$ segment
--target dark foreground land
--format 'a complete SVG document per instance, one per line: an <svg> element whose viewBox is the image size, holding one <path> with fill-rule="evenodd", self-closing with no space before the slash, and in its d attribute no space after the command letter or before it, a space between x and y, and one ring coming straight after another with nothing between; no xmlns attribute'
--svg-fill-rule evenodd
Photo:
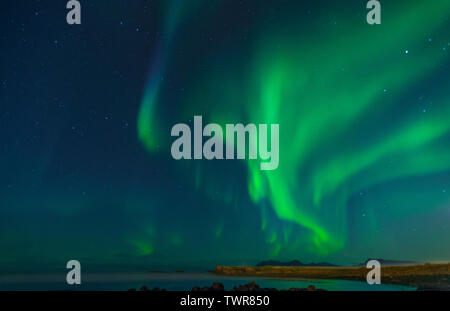
<svg viewBox="0 0 450 311"><path fill-rule="evenodd" d="M257 284L253 281L250 283L234 287L231 291L239 291L237 292L246 291L252 291L250 292L259 291L279 291L275 288L262 288ZM201 287L193 287L190 291L225 291L223 284L218 282L214 282L211 286ZM281 290L284 291L326 291L323 289L316 289L314 285L310 285L306 288L291 288L287 290ZM165 289L156 288L148 289L145 285L138 290L141 291L165 291ZM129 289L129 291L136 291L136 289L132 288L134 289Z"/></svg>
<svg viewBox="0 0 450 311"><path fill-rule="evenodd" d="M322 279L339 279L365 281L367 274L370 270L363 266L357 267L313 267L271 266L249 267L235 267L217 266L215 270L215 274L231 276L246 276L265 277L288 278L292 279L299 278ZM394 266L383 266L381 269L381 282L387 284L395 284L415 287L419 290L450 290L450 262L443 264L425 264Z"/></svg>

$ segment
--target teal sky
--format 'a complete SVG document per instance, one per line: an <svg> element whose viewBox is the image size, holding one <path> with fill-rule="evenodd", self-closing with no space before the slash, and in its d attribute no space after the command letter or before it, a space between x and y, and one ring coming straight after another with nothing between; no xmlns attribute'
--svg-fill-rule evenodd
<svg viewBox="0 0 450 311"><path fill-rule="evenodd" d="M450 257L450 31L450 3L445 0L421 1L382 1L381 25L367 25L365 1L271 1L183 0L115 2L101 0L83 6L82 26L68 26L65 21L66 8L49 1L8 1L1 2L0 17L0 141L0 271L35 271L63 267L69 259L78 259L91 270L211 267L217 264L252 264L267 259L333 262L339 264L357 264L370 257L401 260L448 261ZM278 170L261 172L258 160L175 161L170 154L172 126L177 123L193 124L193 116L201 114L205 123L278 123L280 128L280 160Z"/></svg>

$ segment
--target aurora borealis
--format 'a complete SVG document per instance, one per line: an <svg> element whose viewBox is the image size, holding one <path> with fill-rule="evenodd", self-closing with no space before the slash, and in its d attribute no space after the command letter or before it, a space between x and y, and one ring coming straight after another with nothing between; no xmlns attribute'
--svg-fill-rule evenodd
<svg viewBox="0 0 450 311"><path fill-rule="evenodd" d="M65 24L65 9L47 1L28 2L25 9L8 0L2 3L0 49L4 56L0 62L0 262L3 271L23 271L63 266L68 259L79 259L90 269L137 269L163 266L178 267L207 267L219 264L252 264L265 259L313 261L353 264L371 258L428 261L448 260L450 256L450 2L446 0L420 1L382 1L381 25L366 24L366 1L276 1L180 0L117 2L99 1L83 6L83 24L76 27ZM262 172L258 160L205 160L175 161L170 155L172 125L182 122L191 125L198 114L207 123L279 124L279 168Z"/></svg>

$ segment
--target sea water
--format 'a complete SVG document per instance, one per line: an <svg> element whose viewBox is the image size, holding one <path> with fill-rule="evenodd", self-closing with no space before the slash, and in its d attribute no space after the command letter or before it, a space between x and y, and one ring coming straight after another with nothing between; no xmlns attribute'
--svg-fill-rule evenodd
<svg viewBox="0 0 450 311"><path fill-rule="evenodd" d="M310 285L314 285L315 287L331 291L406 291L415 290L414 287L387 284L371 285L361 281L339 280L324 280L293 278L285 279L261 277L239 277L223 276L208 272L140 272L122 273L110 273L84 274L82 278L82 284L78 285L70 285L66 284L65 274L19 275L0 275L0 290L60 290L125 291L132 288L138 289L145 285L149 290L156 287L172 291L179 291L190 290L196 286L200 287L211 286L213 282L219 282L223 284L226 290L230 290L235 286L243 285L253 281L262 288L288 289L293 287L298 288L305 288Z"/></svg>

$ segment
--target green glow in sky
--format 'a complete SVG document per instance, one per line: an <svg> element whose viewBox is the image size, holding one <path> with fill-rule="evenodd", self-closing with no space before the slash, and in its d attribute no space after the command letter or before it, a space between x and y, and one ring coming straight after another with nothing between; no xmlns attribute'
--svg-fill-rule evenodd
<svg viewBox="0 0 450 311"><path fill-rule="evenodd" d="M449 1L435 1L431 3L417 2L409 6L392 5L385 9L382 25L376 26L365 25L362 18L349 18L344 10L335 10L330 21L330 11L322 11L315 21L306 22L300 18L289 18L269 24L263 23L251 33L257 38L245 54L248 61L242 64L213 55L204 62L212 68L200 77L195 76L188 82L193 93L189 93L179 104L184 107L176 114L179 120L186 120L196 114L201 114L216 123L280 123L280 165L277 171L261 171L255 161L245 162L248 167L248 194L254 203L261 206L262 231L267 232L267 244L272 245L273 255L277 254L283 246L288 247L289 231L277 235L276 231L270 230L270 222L263 206L268 203L279 219L291 222L308 230L299 240L305 241L319 254L326 254L344 248L347 237L347 202L352 195L378 184L410 176L432 174L450 169L450 147L445 141L450 129L450 97L448 92L440 92L430 111L421 108L411 96L416 96L415 90L425 78L439 71L448 54L440 48L426 44L429 37L441 39L450 10ZM139 118L139 135L145 146L153 146L155 141L166 141L171 138L152 126L150 120L159 119L148 107L163 104L152 93L158 86L158 82L149 86L150 92L144 97ZM228 46L222 56L232 55L238 50L238 46ZM181 19L190 17L189 13L177 15ZM156 138L149 136L157 132L161 135ZM218 227L216 235L226 229ZM197 171L196 184L201 179Z"/></svg>

